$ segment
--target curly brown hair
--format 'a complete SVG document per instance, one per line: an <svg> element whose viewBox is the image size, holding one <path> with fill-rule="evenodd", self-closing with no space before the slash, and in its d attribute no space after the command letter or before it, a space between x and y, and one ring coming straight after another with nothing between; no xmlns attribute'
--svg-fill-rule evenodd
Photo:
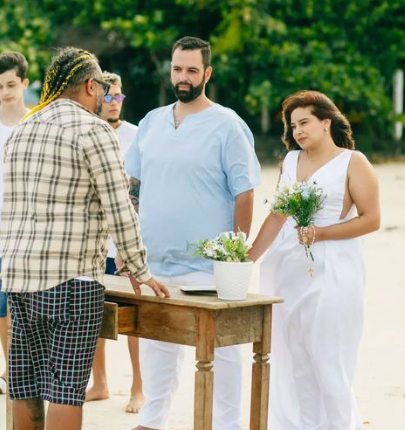
<svg viewBox="0 0 405 430"><path fill-rule="evenodd" d="M282 140L289 151L299 149L300 147L293 137L293 132L291 124L291 115L294 110L300 107L310 107L312 115L316 116L319 120L330 119L331 121L330 133L333 140L337 146L353 150L355 147L355 142L352 136L352 131L350 123L333 102L324 94L317 91L305 90L294 93L287 97L282 104L282 117L284 125L284 131Z"/></svg>

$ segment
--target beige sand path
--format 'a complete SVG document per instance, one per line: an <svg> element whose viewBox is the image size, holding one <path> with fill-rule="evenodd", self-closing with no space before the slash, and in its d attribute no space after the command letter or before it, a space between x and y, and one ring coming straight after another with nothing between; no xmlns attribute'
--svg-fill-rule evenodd
<svg viewBox="0 0 405 430"><path fill-rule="evenodd" d="M364 429L377 430L403 430L405 426L405 245L405 163L394 163L375 166L381 183L382 227L379 232L366 238L364 246L364 250L367 273L367 284L365 293L366 313L365 330L360 352L355 382L355 389L364 422L368 422ZM123 413L128 396L130 384L130 364L126 344L126 340L123 336L118 342L109 342L107 348L110 388L112 395L110 400L85 404L83 430L130 430L136 423L136 416ZM185 430L192 429L194 351L190 348L187 352L180 389L174 402L169 430ZM253 235L257 232L261 222L266 215L266 209L262 203L265 196L271 197L277 176L276 168L263 168L263 184L257 192ZM244 347L244 356L245 372L244 376L243 421L244 428L248 429L249 416L251 345ZM5 397L0 395L0 430L5 430ZM258 272L257 267L251 291L257 291ZM5 365L0 355L0 370Z"/></svg>

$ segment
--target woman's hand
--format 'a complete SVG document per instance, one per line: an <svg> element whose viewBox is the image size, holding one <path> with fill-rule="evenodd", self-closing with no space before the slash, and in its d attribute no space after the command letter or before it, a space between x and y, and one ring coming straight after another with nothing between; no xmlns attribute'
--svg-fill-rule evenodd
<svg viewBox="0 0 405 430"><path fill-rule="evenodd" d="M317 236L317 227L311 225L307 227L301 227L297 226L295 227L297 230L299 242L301 245L310 246L319 241L319 239Z"/></svg>

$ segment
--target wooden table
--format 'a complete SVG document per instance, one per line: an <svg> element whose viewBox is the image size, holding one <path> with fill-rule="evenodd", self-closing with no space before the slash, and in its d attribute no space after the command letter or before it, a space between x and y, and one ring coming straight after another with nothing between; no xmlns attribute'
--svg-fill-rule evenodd
<svg viewBox="0 0 405 430"><path fill-rule="evenodd" d="M194 430L212 430L213 392L214 373L212 372L214 355L214 348L253 342L253 358L251 400L250 430L267 430L269 380L270 366L268 362L271 342L271 327L272 305L284 301L279 297L272 297L250 294L245 301L221 301L214 295L194 295L182 293L177 287L169 287L172 297L168 299L160 299L147 287L143 287L141 296L135 295L127 278L106 275L105 281L106 289L106 300L101 337L115 339L121 334L191 346L196 347L196 357L194 423ZM9 416L7 430L12 430L12 420ZM11 416L11 407L7 411Z"/></svg>
<svg viewBox="0 0 405 430"><path fill-rule="evenodd" d="M212 430L213 389L213 367L214 351L216 347L253 343L254 361L252 375L250 430L267 430L269 373L270 367L268 363L271 339L271 325L272 305L284 301L279 297L272 297L250 294L245 301L221 301L214 295L194 295L182 293L178 288L169 287L172 297L168 299L157 298L149 288L143 288L144 295L136 297L128 281L123 285L123 278L110 277L106 279L106 302L102 333L103 337L116 339L118 334L132 335L140 337L196 347L196 361L194 413L194 430Z"/></svg>

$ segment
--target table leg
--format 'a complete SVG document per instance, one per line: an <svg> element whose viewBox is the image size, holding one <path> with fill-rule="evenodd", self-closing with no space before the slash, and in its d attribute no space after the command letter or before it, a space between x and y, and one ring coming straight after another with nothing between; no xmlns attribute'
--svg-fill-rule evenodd
<svg viewBox="0 0 405 430"><path fill-rule="evenodd" d="M271 325L272 305L264 306L263 313L263 321L262 338L260 342L256 342L253 346L254 358L254 362L252 368L252 380L251 403L250 430L267 430L268 414L270 364L268 363L271 343Z"/></svg>
<svg viewBox="0 0 405 430"><path fill-rule="evenodd" d="M6 430L13 430L14 426L13 413L13 407L12 402L9 396L9 370L8 372L9 366L7 359L6 376L7 383L6 406ZM11 337L11 330L12 332L11 323L11 317L10 310L8 307L7 318L8 328L7 345L6 352L8 358L9 354L9 348Z"/></svg>
<svg viewBox="0 0 405 430"><path fill-rule="evenodd" d="M212 430L213 402L213 391L214 375L212 371L213 365L215 341L215 313L212 311L201 309L198 314L198 326L196 352L197 366L197 371L195 375L195 395L194 418L194 430Z"/></svg>

